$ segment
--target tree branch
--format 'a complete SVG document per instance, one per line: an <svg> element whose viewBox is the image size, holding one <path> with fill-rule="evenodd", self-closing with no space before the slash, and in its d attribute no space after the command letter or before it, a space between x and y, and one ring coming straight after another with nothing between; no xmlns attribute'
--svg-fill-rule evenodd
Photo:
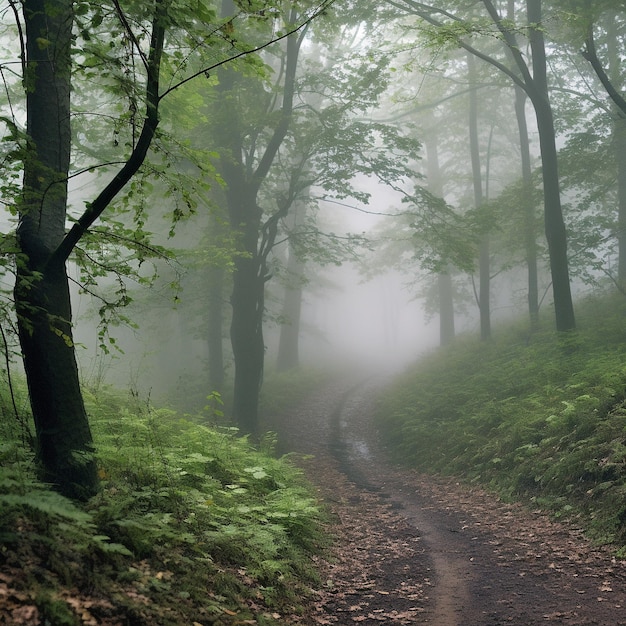
<svg viewBox="0 0 626 626"><path fill-rule="evenodd" d="M159 94L160 65L162 60L166 26L165 17L167 0L156 0L155 13L153 17L150 50L147 58L146 111L140 136L127 161L113 179L109 182L72 227L51 257L50 262L65 262L78 242L87 230L100 216L116 196L137 172L145 160L147 153L155 134L159 122L158 107L160 99Z"/></svg>
<svg viewBox="0 0 626 626"><path fill-rule="evenodd" d="M266 48L287 38L309 24L317 17L325 12L336 0L324 0L319 9L303 22L287 32L265 43L251 49L242 51L232 56L222 60L195 72L189 76L165 90L161 96L161 100L176 89L200 76L205 75L213 70L222 66L230 62L251 54L264 50Z"/></svg>
<svg viewBox="0 0 626 626"><path fill-rule="evenodd" d="M616 89L604 69L597 55L593 31L593 24L589 24L588 35L585 41L585 49L580 53L591 65L602 84L610 97L619 109L620 117L626 118L626 101Z"/></svg>

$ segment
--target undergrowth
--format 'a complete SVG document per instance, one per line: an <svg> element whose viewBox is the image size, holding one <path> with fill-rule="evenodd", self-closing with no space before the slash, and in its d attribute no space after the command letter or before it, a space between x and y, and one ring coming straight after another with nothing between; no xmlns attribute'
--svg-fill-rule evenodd
<svg viewBox="0 0 626 626"><path fill-rule="evenodd" d="M102 491L84 506L75 505L35 479L32 452L24 444L14 420L3 420L0 450L0 527L2 580L12 579L17 586L12 591L16 604L30 604L38 609L42 623L75 625L84 623L181 624L283 624L283 614L297 614L316 580L310 557L322 549L321 512L297 468L272 454L270 438L265 441L266 450L258 451L227 427L208 428L170 410L142 406L137 400L101 388L96 395L85 394L98 454ZM107 599L78 606L75 598L87 595ZM116 616L127 621L110 621Z"/></svg>
<svg viewBox="0 0 626 626"><path fill-rule="evenodd" d="M530 334L524 322L496 329L494 340L486 343L470 338L459 339L454 345L424 358L393 387L379 403L377 419L380 431L402 461L420 470L458 476L487 485L509 499L529 499L559 516L575 517L598 542L615 543L626 555L626 306L622 297L597 297L578 304L578 331L560 335L550 329Z"/></svg>

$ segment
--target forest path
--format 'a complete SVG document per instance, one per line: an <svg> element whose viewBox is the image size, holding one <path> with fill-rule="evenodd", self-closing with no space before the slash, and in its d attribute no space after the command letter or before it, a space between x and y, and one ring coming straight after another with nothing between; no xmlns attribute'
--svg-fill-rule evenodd
<svg viewBox="0 0 626 626"><path fill-rule="evenodd" d="M372 423L373 406L383 383L365 380L340 383L308 399L282 423L268 425L279 432L281 451L298 452L301 464L333 514L329 531L338 536L332 559L320 565L326 582L304 623L325 624L480 626L559 624L609 626L626 626L626 564L613 558L610 551L590 544L578 529L551 521L544 513L505 503L483 490L446 479L434 478L394 467L381 447Z"/></svg>

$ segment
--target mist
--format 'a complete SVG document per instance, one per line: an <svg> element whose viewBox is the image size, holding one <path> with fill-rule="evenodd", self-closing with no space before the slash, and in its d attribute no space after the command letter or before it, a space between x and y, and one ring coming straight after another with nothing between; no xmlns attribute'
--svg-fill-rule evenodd
<svg viewBox="0 0 626 626"><path fill-rule="evenodd" d="M241 399L243 405L234 409L255 419L255 401L264 373L276 369L281 328L297 326L298 360L288 366L399 371L462 332L490 340L491 326L527 310L532 281L535 303L531 316L554 306L550 242L542 233L542 199L544 188L538 121L528 98L519 107L514 90L498 75L507 51L494 52L495 64L474 64L461 49L452 49L433 65L421 65L416 48L400 43L420 37L373 15L348 24L341 34L315 21L296 47L282 40L259 50L257 61L264 71L247 73L227 63L203 82L176 77L183 82L164 99L160 111L163 131L140 174L118 196L70 261L74 341L82 379L88 385L111 384L190 411L200 408L214 389ZM116 171L121 152L135 145L137 103L122 89L112 94L110 84L93 87L78 74L74 107L86 115L76 115L74 155L65 216L69 229ZM553 140L563 155L563 203L569 226L571 276L557 278L573 294L604 286L615 265L616 245L609 214L593 181L583 180L576 157L576 131L596 114L586 104L570 127L558 128ZM297 316L282 312L290 283L300 285L301 297ZM236 16L251 42L263 43L265 34L243 14ZM231 54L216 44L209 57L194 60L200 66ZM448 294L440 292L442 275L448 279ZM25 113L16 102L16 119L22 123ZM607 207L616 205L613 190L606 197ZM248 377L238 390L237 371ZM454 327L443 337L446 319ZM135 87L139 94L144 84L140 76ZM569 68L566 54L556 60ZM214 375L216 354L221 376Z"/></svg>

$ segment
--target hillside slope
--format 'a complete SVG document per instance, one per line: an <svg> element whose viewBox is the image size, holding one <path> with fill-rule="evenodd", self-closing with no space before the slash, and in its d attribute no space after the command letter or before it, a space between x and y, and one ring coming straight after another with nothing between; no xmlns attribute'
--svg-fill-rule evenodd
<svg viewBox="0 0 626 626"><path fill-rule="evenodd" d="M438 351L420 361L388 390L379 403L376 421L382 436L400 462L423 471L454 475L491 488L505 498L527 500L553 511L556 516L578 517L588 533L600 542L615 543L619 550L626 542L626 305L623 296L588 299L578 305L578 332L560 335L550 329L530 334L525 322L495 329L493 342L483 343L473 338L460 338L452 347Z"/></svg>

